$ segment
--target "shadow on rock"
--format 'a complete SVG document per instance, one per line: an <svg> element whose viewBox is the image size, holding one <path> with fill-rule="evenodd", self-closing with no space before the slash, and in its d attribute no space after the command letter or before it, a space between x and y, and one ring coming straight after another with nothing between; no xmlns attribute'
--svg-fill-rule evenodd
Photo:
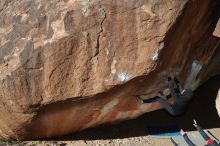
<svg viewBox="0 0 220 146"><path fill-rule="evenodd" d="M215 101L218 91L220 87L220 75L212 78L205 83L196 90L194 94L194 99L188 110L185 115L178 117L173 117L169 115L166 111L162 110L155 111L150 113L146 113L146 114L134 120L125 121L117 124L111 125L105 125L94 128L90 128L81 132L74 134L62 137L57 138L54 140L89 140L110 139L117 139L133 137L142 136L147 135L147 127L150 126L173 125L173 124L178 125L178 127L183 129L189 131L195 130L192 124L195 118L203 128L208 129L216 128L220 127L220 119L217 113L215 106Z"/></svg>

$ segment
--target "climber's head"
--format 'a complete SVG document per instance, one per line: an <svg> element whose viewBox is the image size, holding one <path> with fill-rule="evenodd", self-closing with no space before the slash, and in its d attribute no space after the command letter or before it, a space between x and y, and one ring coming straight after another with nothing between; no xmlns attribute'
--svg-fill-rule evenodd
<svg viewBox="0 0 220 146"><path fill-rule="evenodd" d="M162 91L163 95L168 96L170 95L170 91L169 88L167 88Z"/></svg>

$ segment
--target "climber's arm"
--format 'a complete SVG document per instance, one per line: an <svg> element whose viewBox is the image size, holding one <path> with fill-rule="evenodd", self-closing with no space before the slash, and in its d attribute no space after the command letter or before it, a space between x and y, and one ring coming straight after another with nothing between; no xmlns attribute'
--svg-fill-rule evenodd
<svg viewBox="0 0 220 146"><path fill-rule="evenodd" d="M140 104L149 103L155 102L161 97L157 96L156 96L152 98L146 99L142 99L139 95L135 95L135 96Z"/></svg>

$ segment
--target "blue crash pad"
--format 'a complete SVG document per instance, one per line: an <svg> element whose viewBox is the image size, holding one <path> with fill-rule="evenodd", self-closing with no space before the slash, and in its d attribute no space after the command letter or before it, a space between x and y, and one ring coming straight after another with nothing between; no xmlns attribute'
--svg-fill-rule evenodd
<svg viewBox="0 0 220 146"><path fill-rule="evenodd" d="M147 136L154 137L164 138L168 138L176 136L181 136L180 131L180 129L175 125L167 125L165 126L154 126L148 127L148 132Z"/></svg>

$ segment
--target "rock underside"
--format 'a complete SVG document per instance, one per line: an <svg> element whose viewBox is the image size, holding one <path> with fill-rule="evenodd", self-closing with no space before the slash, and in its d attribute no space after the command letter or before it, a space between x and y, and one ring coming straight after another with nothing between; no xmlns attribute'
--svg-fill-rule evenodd
<svg viewBox="0 0 220 146"><path fill-rule="evenodd" d="M158 102L144 105L139 105L133 95L140 94L146 94L145 98L154 97L160 91L167 88L166 83L166 77L170 71L175 73L183 86L194 90L211 76L219 74L219 32L219 13L220 1L212 0L162 0L113 0L109 1L93 0L59 0L55 1L31 0L8 1L4 0L0 2L0 122L0 136L9 139L29 139L46 138L63 135L101 124L117 122L123 120L135 118L145 113L162 108Z"/></svg>

